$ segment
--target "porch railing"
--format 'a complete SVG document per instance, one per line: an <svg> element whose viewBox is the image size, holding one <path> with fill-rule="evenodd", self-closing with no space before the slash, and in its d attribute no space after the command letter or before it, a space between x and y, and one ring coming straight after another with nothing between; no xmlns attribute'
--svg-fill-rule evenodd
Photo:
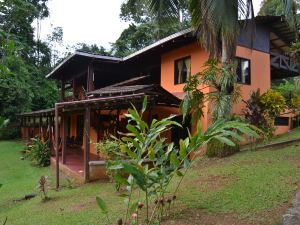
<svg viewBox="0 0 300 225"><path fill-rule="evenodd" d="M280 69L285 70L289 72L296 73L298 73L298 66L291 58L284 55L279 54L275 53L270 53L271 59L270 64L271 62L271 66L277 69Z"/></svg>

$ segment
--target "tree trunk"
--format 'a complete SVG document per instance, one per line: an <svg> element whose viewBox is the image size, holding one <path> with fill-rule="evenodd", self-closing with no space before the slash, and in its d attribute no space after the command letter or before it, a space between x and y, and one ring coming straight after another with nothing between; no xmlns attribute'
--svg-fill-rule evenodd
<svg viewBox="0 0 300 225"><path fill-rule="evenodd" d="M221 62L222 64L227 63L228 63L229 60L228 55L227 44L223 35L222 36L222 53Z"/></svg>

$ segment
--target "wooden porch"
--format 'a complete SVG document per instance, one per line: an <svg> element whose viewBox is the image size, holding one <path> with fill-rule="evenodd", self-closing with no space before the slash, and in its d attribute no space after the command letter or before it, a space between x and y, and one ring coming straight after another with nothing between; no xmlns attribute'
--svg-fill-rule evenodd
<svg viewBox="0 0 300 225"><path fill-rule="evenodd" d="M59 188L60 184L60 173L62 172L78 179L82 183L88 182L95 179L94 173L97 173L103 176L103 164L93 162L97 159L95 154L91 154L92 143L98 142L99 132L103 131L103 120L106 118L114 121L109 125L119 131L122 126L122 122L125 118L120 113L126 113L128 108L133 104L138 109L142 107L144 97L148 96L148 114L150 120L152 116L151 109L154 106L166 106L179 108L180 100L168 92L158 85L126 85L124 86L116 86L99 89L88 94L88 99L79 101L65 102L56 103L54 109L21 114L22 127L27 126L28 130L32 129L31 127L36 125L48 130L48 135L51 139L54 156L51 160L51 165L55 166L56 180L56 187ZM82 130L82 139L79 150L75 150L68 145L68 140L70 136L68 133L68 128L70 123L69 116L78 113L82 115L83 119ZM32 124L28 122L33 118L39 122ZM98 136L91 136L91 130L95 130ZM104 112L114 112L114 114L105 115Z"/></svg>

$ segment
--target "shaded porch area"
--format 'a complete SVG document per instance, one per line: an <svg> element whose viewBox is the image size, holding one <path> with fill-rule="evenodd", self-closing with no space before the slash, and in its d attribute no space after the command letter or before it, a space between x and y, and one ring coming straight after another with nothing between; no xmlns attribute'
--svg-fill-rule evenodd
<svg viewBox="0 0 300 225"><path fill-rule="evenodd" d="M165 117L174 114L174 110L178 110L180 102L178 98L168 92L158 85L130 85L122 83L100 89L87 93L87 99L79 101L64 102L56 103L55 108L48 111L36 112L23 114L22 120L30 131L32 124L25 121L31 121L31 117L39 118L37 125L48 127L48 137L51 137L51 146L53 150L53 156L51 159L51 166L55 169L57 189L60 186L60 177L61 173L74 178L81 183L92 181L106 176L105 166L105 162L99 160L95 149L95 143L105 139L104 133L119 135L115 131L125 131L127 121L124 115L128 112L127 109L133 104L138 110L142 108L144 97L147 96L148 104L148 109L145 114L145 121L150 121L154 118ZM79 143L75 141L78 147L70 147L68 143L74 134L82 140ZM162 112L156 107L164 108L166 115L162 115ZM75 121L77 121L75 126L77 131L73 131L72 127ZM78 123L79 115L81 123ZM72 119L76 116L77 120Z"/></svg>
<svg viewBox="0 0 300 225"><path fill-rule="evenodd" d="M64 163L61 156L59 159L59 163L60 171L61 172L69 179L76 182L77 183L81 184L85 183L84 174L84 150L79 147L67 147L65 154L66 154L65 161ZM53 170L55 170L56 162L56 156L52 156L51 159L51 166ZM100 159L94 154L90 153L90 161L97 161Z"/></svg>

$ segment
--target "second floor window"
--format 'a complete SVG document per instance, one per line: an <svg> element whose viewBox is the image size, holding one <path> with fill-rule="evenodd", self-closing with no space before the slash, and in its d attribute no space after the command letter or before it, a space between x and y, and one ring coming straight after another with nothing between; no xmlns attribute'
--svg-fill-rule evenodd
<svg viewBox="0 0 300 225"><path fill-rule="evenodd" d="M175 61L174 81L174 84L181 84L186 82L189 75L190 77L191 73L191 58L189 55L188 57L182 58Z"/></svg>
<svg viewBox="0 0 300 225"><path fill-rule="evenodd" d="M237 82L242 84L246 84L250 85L251 83L251 73L250 64L250 60L241 58L237 58Z"/></svg>

